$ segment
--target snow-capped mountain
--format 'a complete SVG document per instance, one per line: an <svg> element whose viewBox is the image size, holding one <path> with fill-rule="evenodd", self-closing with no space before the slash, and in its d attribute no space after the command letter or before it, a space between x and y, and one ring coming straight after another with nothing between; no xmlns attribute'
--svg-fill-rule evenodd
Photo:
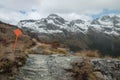
<svg viewBox="0 0 120 80"><path fill-rule="evenodd" d="M95 30L100 31L104 33L109 34L120 35L120 16L119 16L113 15L115 16L104 16L98 19L92 21L91 26L91 28L92 26Z"/></svg>
<svg viewBox="0 0 120 80"><path fill-rule="evenodd" d="M120 35L120 16L104 16L98 19L96 19L92 21L85 21L80 19L76 20L68 21L59 16L55 14L53 14L49 15L47 18L43 18L39 20L23 20L18 23L18 26L21 28L26 28L31 29L32 32L45 33L51 34L56 33L64 33L64 29L65 30L69 32L80 32L84 33L84 34L88 32L88 29L90 29L105 33L106 34Z"/></svg>
<svg viewBox="0 0 120 80"><path fill-rule="evenodd" d="M66 20L63 18L55 14L52 14L47 17L48 18L44 18L37 20L22 20L18 23L18 27L22 29L31 36L36 38L40 40L41 41L47 41L52 42L57 41L66 45L70 47L69 48L75 51L79 50L90 49L95 49L99 50L103 53L109 53L113 55L114 52L114 55L118 55L119 52L120 54L120 15L109 15L103 16L99 18L89 21L85 21L81 19L74 20L70 21Z"/></svg>
<svg viewBox="0 0 120 80"><path fill-rule="evenodd" d="M44 18L40 20L24 20L19 22L18 25L20 28L24 28L25 27L33 30L34 31L41 33L52 33L50 34L55 33L63 33L64 31L65 30L69 32L86 32L88 28L89 22L86 22L82 20L76 20L70 21L70 22L55 14L52 14L50 15L46 18Z"/></svg>

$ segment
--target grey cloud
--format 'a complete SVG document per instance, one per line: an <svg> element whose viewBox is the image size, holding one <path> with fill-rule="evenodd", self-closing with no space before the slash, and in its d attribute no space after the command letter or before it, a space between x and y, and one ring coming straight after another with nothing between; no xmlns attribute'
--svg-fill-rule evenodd
<svg viewBox="0 0 120 80"><path fill-rule="evenodd" d="M44 17L46 17L48 14L53 13L57 13L62 16L64 17L65 16L71 16L68 18L73 19L74 17L76 18L78 17L79 19L80 15L81 15L85 17L86 15L86 18L92 18L87 15L96 14L98 14L102 12L104 8L105 9L111 10L116 9L120 10L120 5L119 7L120 0L1 0L0 3L0 18L3 20L14 23L16 24L19 20L24 19L38 19ZM28 12L27 13L27 14L24 15L24 14L19 13L20 10ZM30 11L34 9L37 11ZM12 17L13 16L15 17Z"/></svg>
<svg viewBox="0 0 120 80"><path fill-rule="evenodd" d="M43 7L45 12L51 12L49 11L53 12L57 12L60 13L58 12L62 13L61 12L65 13L74 12L86 14L86 13L89 14L89 11L91 13L92 12L95 13L93 11L101 10L106 9L120 9L119 2L120 4L120 0L51 0L50 3L47 3L48 0L44 0L42 5L42 9ZM91 10L91 12L90 11Z"/></svg>

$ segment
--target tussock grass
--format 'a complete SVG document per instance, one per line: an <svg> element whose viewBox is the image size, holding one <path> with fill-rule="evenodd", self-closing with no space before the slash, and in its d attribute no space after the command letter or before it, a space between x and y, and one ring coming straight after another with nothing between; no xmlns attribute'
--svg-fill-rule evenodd
<svg viewBox="0 0 120 80"><path fill-rule="evenodd" d="M100 57L100 53L96 50L96 51L87 50L89 51L81 51L74 54L76 56L86 57L90 57L93 58L91 57L99 58Z"/></svg>
<svg viewBox="0 0 120 80"><path fill-rule="evenodd" d="M65 49L57 48L59 49L55 49L51 48L53 49L48 49L44 50L45 54L68 54L67 50Z"/></svg>
<svg viewBox="0 0 120 80"><path fill-rule="evenodd" d="M120 61L120 56L119 56L115 59L119 59Z"/></svg>

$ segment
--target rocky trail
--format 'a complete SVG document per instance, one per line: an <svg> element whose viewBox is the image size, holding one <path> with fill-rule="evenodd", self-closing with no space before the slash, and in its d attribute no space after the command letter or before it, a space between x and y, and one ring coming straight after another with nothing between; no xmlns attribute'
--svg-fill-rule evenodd
<svg viewBox="0 0 120 80"><path fill-rule="evenodd" d="M75 61L79 61L83 62L84 60L85 59L75 56L71 56L60 55L54 54L56 55L42 55L30 54L28 59L26 65L21 68L20 67L20 71L19 75L18 75L16 80L73 80L72 76L68 75L71 74L65 70L68 69L66 70L72 69L71 63ZM120 62L119 60L107 59L92 59L90 60L94 67L95 72L97 76L101 78L100 80L120 80Z"/></svg>
<svg viewBox="0 0 120 80"><path fill-rule="evenodd" d="M30 55L26 65L25 66L21 68L20 74L18 78L18 80L56 80L60 78L64 78L67 79L64 69L67 68L65 69L71 68L70 63L71 62L77 59L80 59L76 57L67 57L60 55L62 56L56 57L59 55L46 56L48 55Z"/></svg>

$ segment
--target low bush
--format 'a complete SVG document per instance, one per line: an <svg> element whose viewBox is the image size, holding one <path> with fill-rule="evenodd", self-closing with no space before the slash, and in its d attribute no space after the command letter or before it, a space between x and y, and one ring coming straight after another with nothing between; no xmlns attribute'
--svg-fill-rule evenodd
<svg viewBox="0 0 120 80"><path fill-rule="evenodd" d="M72 67L73 68L69 70L65 70L71 73L70 75L72 76L73 80L98 80L95 74L94 75L94 70L92 64L91 65L88 59L84 59L83 61L79 61L71 63Z"/></svg>

